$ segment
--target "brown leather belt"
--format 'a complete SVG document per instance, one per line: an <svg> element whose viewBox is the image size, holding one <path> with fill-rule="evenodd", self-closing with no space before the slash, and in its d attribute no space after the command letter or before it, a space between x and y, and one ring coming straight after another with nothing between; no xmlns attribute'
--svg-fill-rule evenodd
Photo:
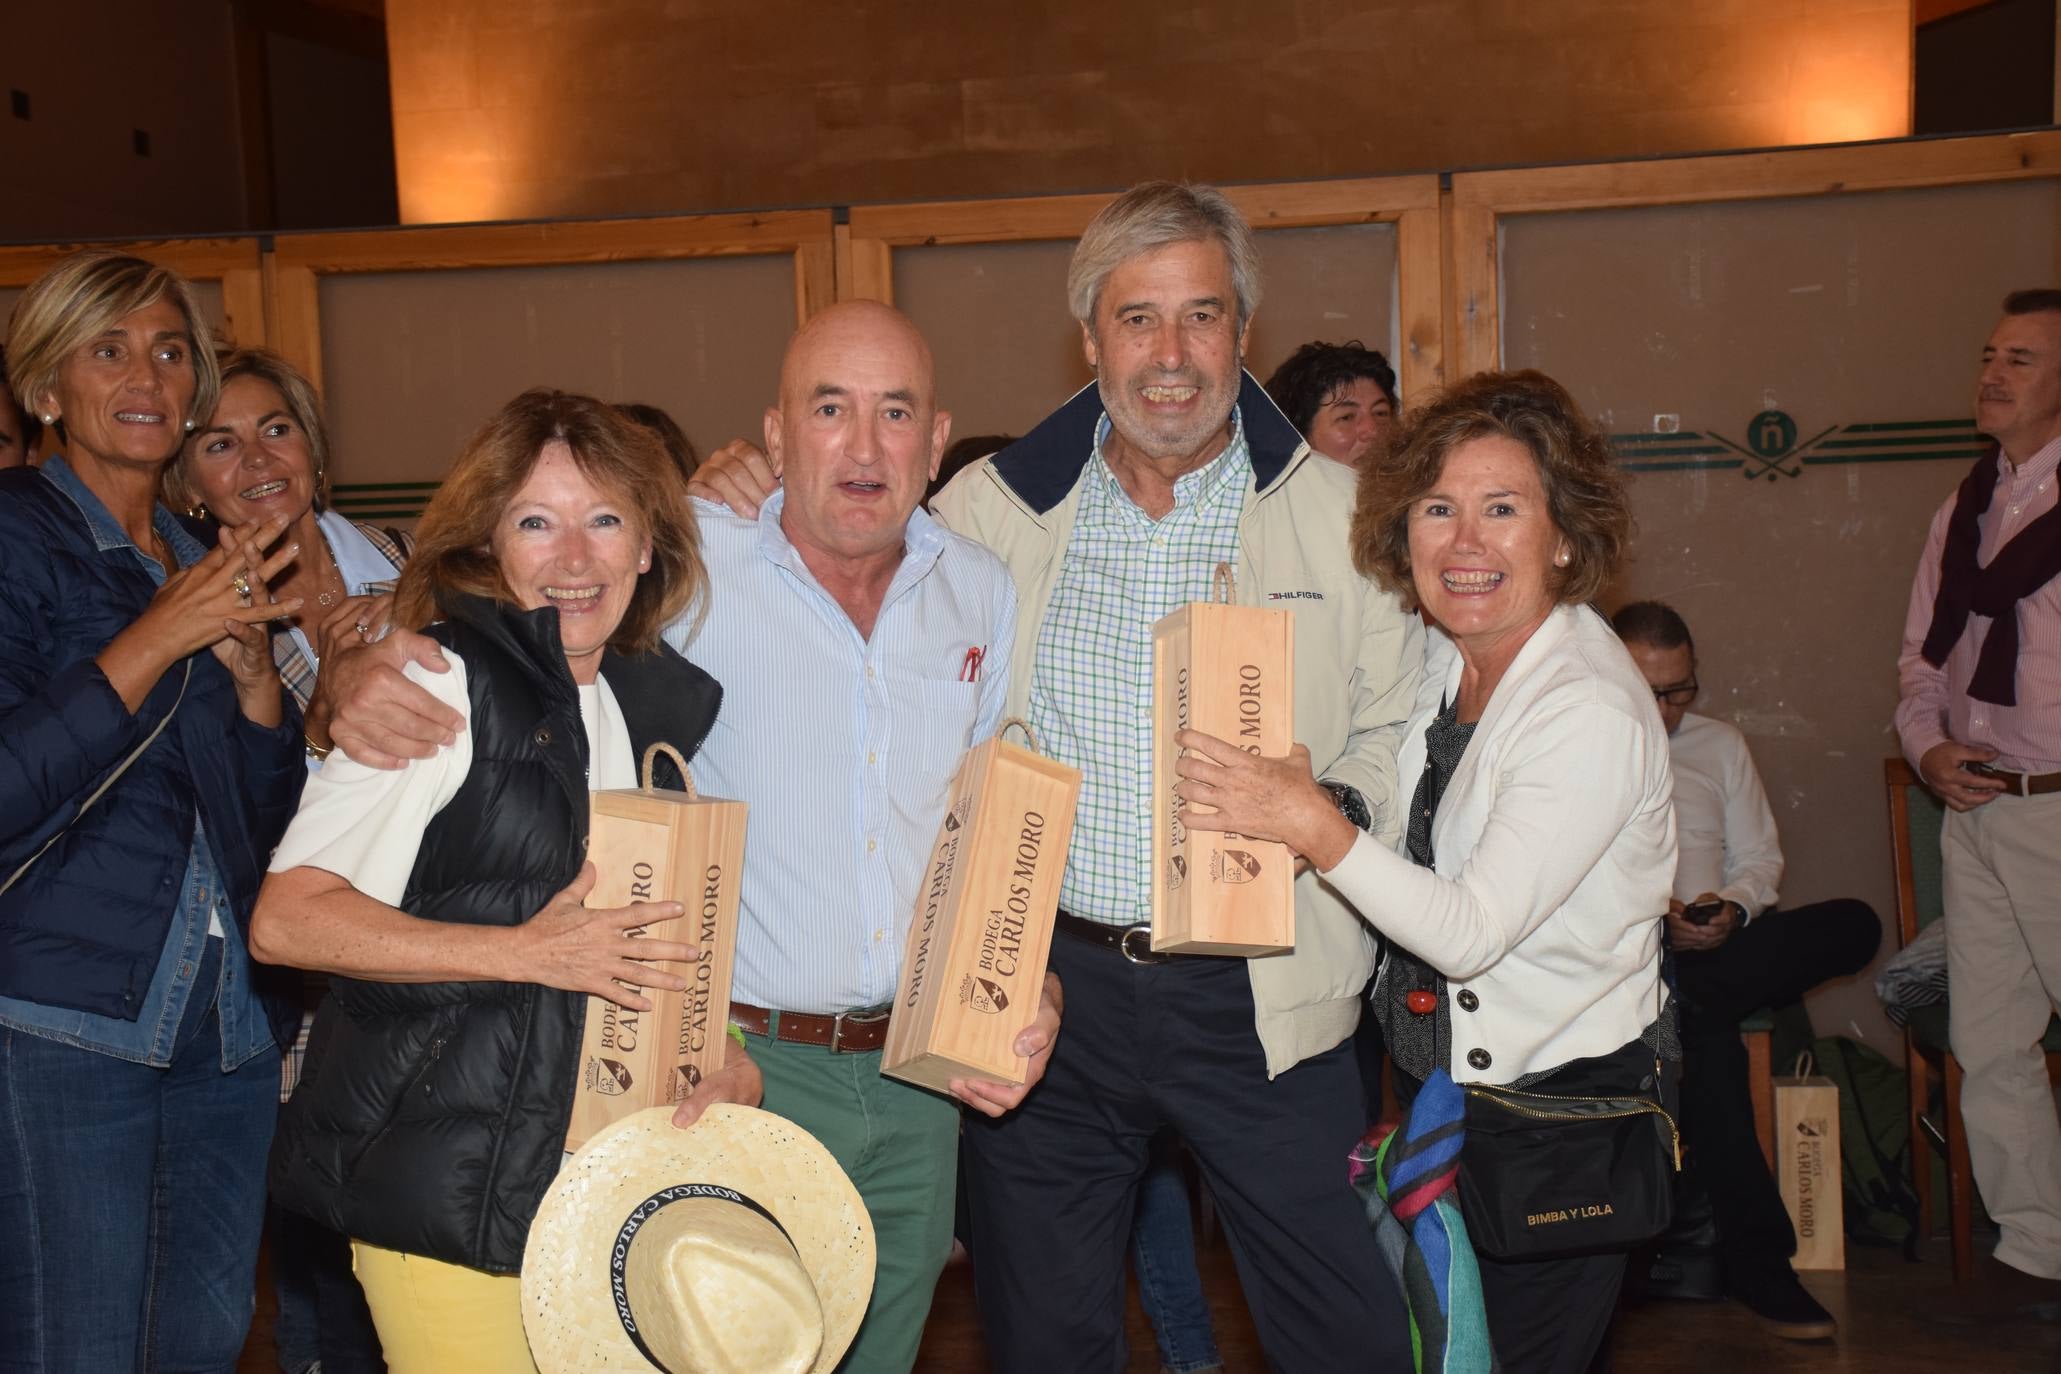
<svg viewBox="0 0 2061 1374"><path fill-rule="evenodd" d="M749 1035L771 1036L779 1041L827 1048L838 1053L859 1053L881 1049L886 1037L892 1009L849 1012L827 1015L782 1011L776 1012L735 1002L731 1003L729 1020ZM777 1030L773 1022L777 1014Z"/></svg>
<svg viewBox="0 0 2061 1374"><path fill-rule="evenodd" d="M2006 783L2006 795L2027 796L2048 794L2061 791L2061 772L2032 775L2001 769L1991 768L1982 771L1979 775Z"/></svg>
<svg viewBox="0 0 2061 1374"><path fill-rule="evenodd" d="M1165 963L1182 956L1166 953L1155 953L1150 948L1151 925L1145 922L1121 926L1086 919L1061 910L1056 913L1056 930L1079 940L1120 953L1128 961L1138 964L1154 964Z"/></svg>

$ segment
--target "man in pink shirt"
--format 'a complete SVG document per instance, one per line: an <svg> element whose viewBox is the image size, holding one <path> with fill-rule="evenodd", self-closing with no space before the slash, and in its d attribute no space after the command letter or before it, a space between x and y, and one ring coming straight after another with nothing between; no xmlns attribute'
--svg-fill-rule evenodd
<svg viewBox="0 0 2061 1374"><path fill-rule="evenodd" d="M2061 1131L2039 1042L2054 1011L2061 1010L2061 508L2057 508L2057 463L2061 463L2061 289L2016 291L1983 351L1976 403L1977 425L1997 443L1935 515L1912 590L1899 663L1901 701L1895 718L1904 753L1949 808L1942 840L1952 1049L1966 1071L1963 1111L1977 1184L2002 1234L1994 1255L2006 1268L1989 1284L1991 1316L2013 1309L2061 1320Z"/></svg>

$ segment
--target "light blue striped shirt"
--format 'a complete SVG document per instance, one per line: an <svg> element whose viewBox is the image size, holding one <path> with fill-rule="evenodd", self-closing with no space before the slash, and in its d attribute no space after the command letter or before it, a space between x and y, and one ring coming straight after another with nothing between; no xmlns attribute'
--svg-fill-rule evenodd
<svg viewBox="0 0 2061 1374"><path fill-rule="evenodd" d="M712 592L704 620L675 622L667 642L719 679L725 691L720 716L690 768L699 790L750 805L732 997L749 1005L820 1014L882 1006L895 995L907 933L952 780L967 749L997 732L1005 702L1016 611L1015 583L992 551L944 529L919 508L907 526L905 555L889 586L869 640L808 570L779 525L786 492L770 497L752 521L711 502L695 501ZM977 681L966 681L969 650L981 655Z"/></svg>

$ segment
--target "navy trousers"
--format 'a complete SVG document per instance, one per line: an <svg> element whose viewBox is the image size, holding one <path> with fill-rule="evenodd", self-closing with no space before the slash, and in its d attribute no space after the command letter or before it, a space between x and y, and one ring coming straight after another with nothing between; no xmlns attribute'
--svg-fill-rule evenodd
<svg viewBox="0 0 2061 1374"><path fill-rule="evenodd" d="M975 1280L988 1347L997 1374L1120 1374L1125 1367L1125 1254L1152 1137L1170 1124L1190 1146L1215 1197L1268 1363L1279 1374L1410 1368L1409 1328L1400 1293L1384 1269L1371 1229L1346 1178L1346 1155L1367 1125L1352 1040L1268 1080L1256 1028L1245 960L1193 957L1145 966L1061 932L1054 937L1051 963L1065 987L1064 1028L1046 1076L1018 1110L997 1120L968 1115L965 1130Z"/></svg>

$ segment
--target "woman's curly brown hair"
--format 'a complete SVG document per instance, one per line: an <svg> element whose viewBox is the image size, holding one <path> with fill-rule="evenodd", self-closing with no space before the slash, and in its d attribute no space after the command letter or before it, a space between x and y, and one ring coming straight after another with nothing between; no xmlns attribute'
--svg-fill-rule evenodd
<svg viewBox="0 0 2061 1374"><path fill-rule="evenodd" d="M1409 516L1414 505L1435 487L1449 452L1468 440L1500 434L1524 445L1535 461L1553 524L1570 551L1567 566L1552 569L1551 591L1562 604L1591 601L1614 576L1631 537L1632 524L1625 479L1602 430L1588 419L1564 387L1541 371L1481 372L1452 386L1409 415L1392 448L1369 456L1361 477L1349 543L1355 566L1413 605L1417 602L1409 551Z"/></svg>
<svg viewBox="0 0 2061 1374"><path fill-rule="evenodd" d="M493 549L494 531L550 441L565 441L577 466L594 485L623 503L625 517L652 543L652 567L638 578L631 601L608 643L619 653L636 654L655 650L662 630L696 603L707 587L696 521L678 471L656 435L594 398L535 388L511 400L475 434L428 505L416 531L417 543L396 587L395 621L415 630L444 617L443 598L457 591L515 604Z"/></svg>

